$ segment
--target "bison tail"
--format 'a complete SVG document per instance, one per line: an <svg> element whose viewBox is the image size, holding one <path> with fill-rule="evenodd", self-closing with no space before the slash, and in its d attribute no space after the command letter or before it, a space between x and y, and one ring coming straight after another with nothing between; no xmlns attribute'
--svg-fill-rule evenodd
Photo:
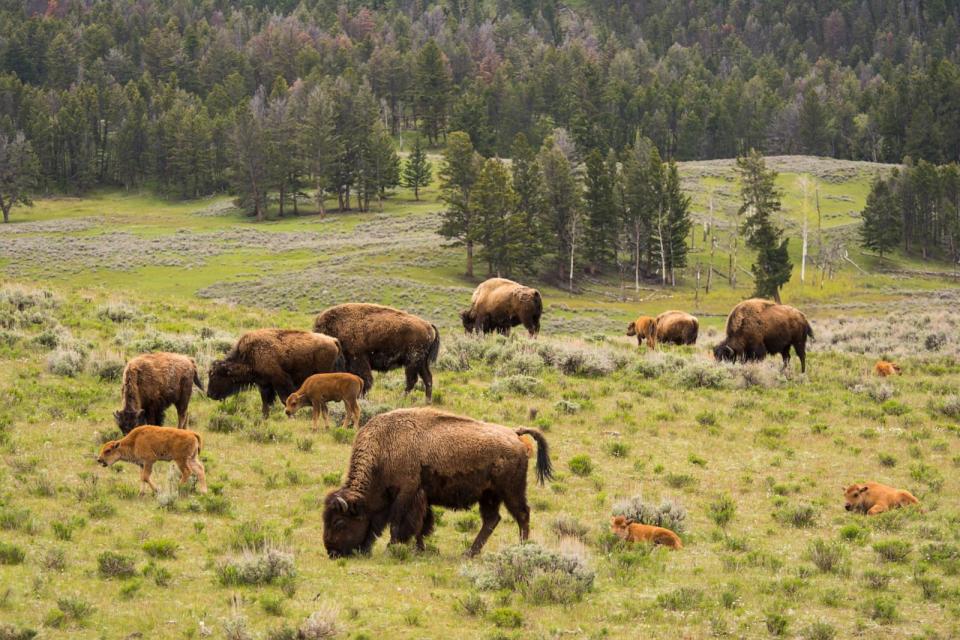
<svg viewBox="0 0 960 640"><path fill-rule="evenodd" d="M200 378L198 370L195 367L193 378L193 383L199 388L201 392L205 392L202 382Z"/></svg>
<svg viewBox="0 0 960 640"><path fill-rule="evenodd" d="M549 457L549 450L547 442L542 432L538 429L524 428L519 428L515 429L517 436L528 435L535 439L537 443L537 452L536 469L538 482L542 485L547 480L552 480L552 464Z"/></svg>
<svg viewBox="0 0 960 640"><path fill-rule="evenodd" d="M347 372L348 370L346 360L341 342L338 338L333 338L337 347L338 352L333 365L333 372Z"/></svg>
<svg viewBox="0 0 960 640"><path fill-rule="evenodd" d="M542 298L539 291L534 291L534 305L535 311L538 317L542 314L543 308Z"/></svg>
<svg viewBox="0 0 960 640"><path fill-rule="evenodd" d="M193 433L197 441L198 447L197 453L199 454L201 452L202 448L202 438L200 434L196 432Z"/></svg>
<svg viewBox="0 0 960 640"><path fill-rule="evenodd" d="M814 332L813 331L811 326L809 322L806 323L805 332L806 336L813 340L815 340Z"/></svg>
<svg viewBox="0 0 960 640"><path fill-rule="evenodd" d="M430 363L435 363L438 358L440 346L440 335L439 331L435 325L431 325L434 331L435 336L433 341L430 346L428 357Z"/></svg>

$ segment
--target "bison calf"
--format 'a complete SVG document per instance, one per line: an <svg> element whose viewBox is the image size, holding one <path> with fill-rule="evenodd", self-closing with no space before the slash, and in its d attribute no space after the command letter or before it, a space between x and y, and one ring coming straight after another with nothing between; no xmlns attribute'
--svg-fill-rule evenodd
<svg viewBox="0 0 960 640"><path fill-rule="evenodd" d="M322 414L324 427L328 428L328 420L327 401L343 401L345 406L345 414L342 426L345 427L352 417L354 428L359 429L361 412L358 399L363 389L363 380L358 376L347 373L329 373L311 375L297 391L288 396L285 404L287 417L291 417L301 408L310 404L312 408L313 429L318 430L318 415Z"/></svg>
<svg viewBox="0 0 960 640"><path fill-rule="evenodd" d="M121 439L108 442L101 447L97 462L106 468L119 461L129 462L141 466L141 496L144 491L143 484L147 485L156 493L157 489L150 479L153 464L158 461L175 461L181 473L181 484L185 483L192 473L197 476L199 489L203 493L207 492L204 467L199 458L202 443L200 435L193 431L154 426L138 426Z"/></svg>
<svg viewBox="0 0 960 640"><path fill-rule="evenodd" d="M844 489L845 503L845 509L869 515L875 515L892 509L920 503L910 492L903 490L899 490L889 486L874 482L867 482L860 484L854 484Z"/></svg>
<svg viewBox="0 0 960 640"><path fill-rule="evenodd" d="M129 361L123 371L122 394L123 408L114 414L118 426L123 434L129 433L134 427L146 424L163 425L165 410L174 404L178 414L178 428L185 428L187 423L187 411L194 385L203 390L194 360L186 356L172 353L158 352L138 356Z"/></svg>
<svg viewBox="0 0 960 640"><path fill-rule="evenodd" d="M672 549L680 549L684 546L676 533L666 528L641 524L630 521L625 516L616 516L611 519L611 531L623 540L630 542L645 542L662 545Z"/></svg>
<svg viewBox="0 0 960 640"><path fill-rule="evenodd" d="M886 377L894 375L898 375L901 373L901 369L897 364L887 361L881 360L876 362L874 368L874 374L881 377Z"/></svg>

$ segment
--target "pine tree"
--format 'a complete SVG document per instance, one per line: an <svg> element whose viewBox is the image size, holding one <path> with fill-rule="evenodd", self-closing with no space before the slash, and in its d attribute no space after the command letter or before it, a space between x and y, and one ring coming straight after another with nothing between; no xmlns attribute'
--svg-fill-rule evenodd
<svg viewBox="0 0 960 640"><path fill-rule="evenodd" d="M616 263L616 242L618 210L615 198L616 182L618 178L615 165L611 167L605 160L599 149L593 149L588 154L586 160L586 188L584 196L585 221L584 230L584 250L585 256L591 267L597 270L602 270Z"/></svg>
<svg viewBox="0 0 960 640"><path fill-rule="evenodd" d="M887 181L878 176L873 183L862 214L864 222L860 229L861 245L879 253L881 257L898 246L902 238L902 221L896 197Z"/></svg>
<svg viewBox="0 0 960 640"><path fill-rule="evenodd" d="M661 196L660 191L663 183L662 174L662 163L657 149L649 139L638 137L634 144L627 150L623 166L622 222L632 254L635 288L639 291L641 273L649 273L654 254L652 245Z"/></svg>
<svg viewBox="0 0 960 640"><path fill-rule="evenodd" d="M480 170L482 159L474 149L468 134L461 132L453 132L448 137L440 173L441 189L441 199L447 204L440 230L441 235L464 244L466 251L466 277L474 277L473 265L474 239L476 235L474 214L475 210L471 205L471 192Z"/></svg>
<svg viewBox="0 0 960 640"><path fill-rule="evenodd" d="M415 80L416 102L419 113L424 125L424 130L431 143L435 143L444 127L452 81L446 59L435 40L431 38L419 51Z"/></svg>
<svg viewBox="0 0 960 640"><path fill-rule="evenodd" d="M539 261L543 253L542 213L544 204L542 178L535 153L523 133L518 133L515 138L511 150L511 158L512 184L518 198L517 209L519 218L518 235L518 246L519 252L515 259L515 270L520 273L531 274L536 272Z"/></svg>
<svg viewBox="0 0 960 640"><path fill-rule="evenodd" d="M37 157L34 152L31 144L22 132L17 131L10 137L0 131L0 210L2 214L4 223L8 223L10 211L14 205L21 204L31 207L30 190L35 187L39 170Z"/></svg>
<svg viewBox="0 0 960 640"><path fill-rule="evenodd" d="M432 164L428 159L425 151L422 146L420 138L418 136L413 148L404 166L402 177L402 185L407 188L413 189L415 194L415 199L419 201L419 188L429 186L432 178Z"/></svg>
<svg viewBox="0 0 960 640"><path fill-rule="evenodd" d="M757 251L757 257L752 269L755 279L755 296L770 297L780 303L779 291L790 278L792 267L788 252L788 239L781 239L782 231L775 224L772 218L780 209L780 195L775 183L777 171L767 169L762 154L752 148L749 155L737 158L737 170L741 183L741 201L740 214L746 214L744 229L747 240L747 246Z"/></svg>
<svg viewBox="0 0 960 640"><path fill-rule="evenodd" d="M670 275L671 285L676 285L676 270L687 266L687 240L692 224L690 216L690 198L682 192L680 180L676 163L672 162L667 166L665 173L665 181L662 193L666 224L664 239L664 248L665 254L663 262Z"/></svg>
<svg viewBox="0 0 960 640"><path fill-rule="evenodd" d="M518 198L512 186L510 174L504 163L500 159L492 158L485 161L471 193L471 206L476 223L473 234L473 240L481 246L481 254L487 262L489 275L510 275L517 255L521 249L518 245L522 241L516 232L521 223L517 210Z"/></svg>
<svg viewBox="0 0 960 640"><path fill-rule="evenodd" d="M267 144L264 122L266 118L266 99L262 86L246 107L239 111L230 135L232 164L231 173L234 192L238 194L237 201L239 206L252 209L257 221L263 221L265 213L267 185L269 178Z"/></svg>
<svg viewBox="0 0 960 640"><path fill-rule="evenodd" d="M324 199L327 190L333 187L331 176L334 159L342 153L339 147L340 141L335 138L334 119L334 106L328 89L321 84L313 88L306 97L305 116L299 125L298 136L300 140L299 146L303 153L306 167L313 177L318 210L322 216L325 212Z"/></svg>
<svg viewBox="0 0 960 640"><path fill-rule="evenodd" d="M538 162L543 177L544 195L543 222L554 242L553 250L557 276L560 282L567 281L569 289L573 290L575 260L578 240L582 234L582 222L581 187L569 161L561 148L555 144L553 138L549 136L538 155Z"/></svg>

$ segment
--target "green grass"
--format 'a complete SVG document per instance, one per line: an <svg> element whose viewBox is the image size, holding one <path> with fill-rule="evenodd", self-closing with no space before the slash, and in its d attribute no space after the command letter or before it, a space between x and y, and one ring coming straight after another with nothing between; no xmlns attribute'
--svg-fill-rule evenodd
<svg viewBox="0 0 960 640"><path fill-rule="evenodd" d="M25 234L47 243L64 242L55 225L100 216L107 222L68 233L89 240L114 230L154 240L252 230L259 240L309 238L312 249L189 247L189 266L161 264L161 252L130 271L64 264L39 257L4 263L5 280L52 291L56 302L39 304L29 322L0 310L0 465L0 585L0 619L19 629L42 629L43 637L198 637L200 622L220 638L226 620L242 616L258 638L277 628L296 629L314 612L334 604L343 637L552 637L573 630L582 637L708 637L724 630L734 637L849 637L874 634L907 639L923 628L942 637L960 636L960 610L951 603L960 586L958 483L960 412L952 411L960 380L951 282L917 275L876 273L880 263L850 251L869 276L846 267L822 288L791 282L783 297L807 311L817 332L804 377L795 362L784 375L776 362L740 367L717 366L705 355L728 308L749 292L721 281L697 306L689 273L677 290L647 286L639 293L603 277L577 296L541 285L547 303L543 335L534 343L521 336L468 341L459 335L455 312L467 303L473 283L460 276L462 256L419 229L438 209L433 188L418 205L403 191L379 214L331 214L255 224L233 212L208 217L193 213L225 199L170 204L145 194L97 193L86 199L40 200L34 211L15 209L14 220L53 225ZM322 548L321 501L346 472L353 430L311 433L309 412L288 420L278 408L263 422L255 391L220 404L196 393L190 407L191 427L203 433L209 496L176 487L179 474L162 462L153 469L160 496L137 496L139 469L129 464L102 470L93 460L99 444L116 432L111 413L119 403L119 381L98 375L99 363L128 359L142 340L160 337L189 348L203 370L241 332L261 326L311 327L313 311L353 298L390 303L421 313L442 328L441 365L464 353L467 369L436 367L435 382L440 408L511 426L540 424L547 432L556 478L542 488L529 479L532 537L545 548L578 554L596 575L579 601L542 576L526 575L515 590L479 590L462 569L481 565L461 558L480 527L478 512L441 513L425 554L379 542L370 557L330 561ZM668 501L685 509L682 551L627 545L608 533L613 505L637 495L654 508ZM703 337L696 347L649 352L621 334L628 318L673 307L695 309L704 319ZM794 160L824 181L821 203L837 233L854 222L845 212L863 205L870 169L852 171L835 183L833 164ZM873 518L843 511L842 487L870 479L909 489L923 506ZM422 405L422 393L403 396L403 373L378 374L364 411ZM46 332L88 353L83 370L68 379L46 369L50 348L35 339ZM704 185L731 189L729 163L713 167L683 166L701 217ZM893 349L906 375L878 383L868 372L885 349ZM484 557L516 545L517 526L505 512ZM267 548L292 553L293 570L262 574L256 564ZM111 320L103 306L122 302L137 310L132 319ZM785 196L785 219L795 228L799 203L794 190ZM371 215L390 232L379 245L348 234L376 234ZM927 335L943 331L948 343L936 353L924 347ZM570 355L558 366L539 361L542 349ZM895 258L898 270L937 267ZM791 191L799 171L785 171L780 183ZM586 358L589 369L578 375L571 354ZM909 323L889 322L912 307Z"/></svg>

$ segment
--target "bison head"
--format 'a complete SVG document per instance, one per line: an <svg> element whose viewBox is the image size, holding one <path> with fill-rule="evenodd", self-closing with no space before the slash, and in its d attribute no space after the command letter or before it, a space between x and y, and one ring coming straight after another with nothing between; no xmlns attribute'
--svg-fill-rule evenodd
<svg viewBox="0 0 960 640"><path fill-rule="evenodd" d="M633 336L637 335L636 328L636 323L634 322L630 322L627 327L626 336Z"/></svg>
<svg viewBox="0 0 960 640"><path fill-rule="evenodd" d="M368 553L377 535L372 531L370 518L366 511L362 499L343 490L330 492L326 498L323 516L324 524L323 541L328 554L332 558L350 555L357 552Z"/></svg>
<svg viewBox="0 0 960 640"><path fill-rule="evenodd" d="M715 347L713 352L714 358L718 361L734 361L736 358L736 353L734 349L725 342L722 342Z"/></svg>
<svg viewBox="0 0 960 640"><path fill-rule="evenodd" d="M304 393L293 392L287 398L285 404L285 412L288 417L292 417L299 409L308 404L309 400Z"/></svg>
<svg viewBox="0 0 960 640"><path fill-rule="evenodd" d="M103 445L97 458L97 462L102 466L107 467L117 462L120 458L120 442L117 440L107 442Z"/></svg>
<svg viewBox="0 0 960 640"><path fill-rule="evenodd" d="M866 485L854 484L844 489L845 503L845 509L848 511L859 511L864 512L870 507L866 504L868 488Z"/></svg>
<svg viewBox="0 0 960 640"><path fill-rule="evenodd" d="M114 412L115 421L121 432L125 435L134 428L145 424L144 415L144 410L131 409L125 408Z"/></svg>
<svg viewBox="0 0 960 640"><path fill-rule="evenodd" d="M255 381L251 378L252 373L248 365L228 360L217 360L210 365L208 384L206 393L208 397L214 400L222 400L231 395L235 394L252 385Z"/></svg>
<svg viewBox="0 0 960 640"><path fill-rule="evenodd" d="M466 333L472 333L476 331L476 316L472 310L468 309L460 312L462 323Z"/></svg>

